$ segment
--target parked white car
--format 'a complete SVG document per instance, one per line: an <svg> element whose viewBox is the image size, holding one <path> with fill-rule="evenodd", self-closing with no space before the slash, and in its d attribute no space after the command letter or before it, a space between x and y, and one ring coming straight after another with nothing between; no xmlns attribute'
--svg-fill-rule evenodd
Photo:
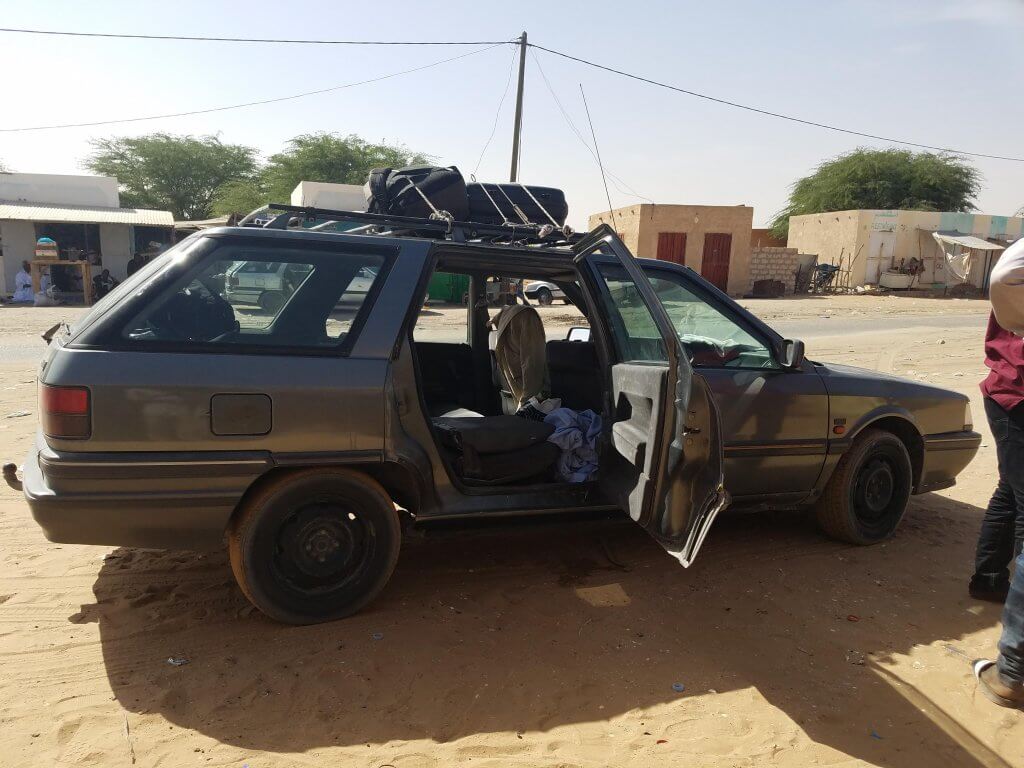
<svg viewBox="0 0 1024 768"><path fill-rule="evenodd" d="M524 293L527 299L535 301L539 304L545 306L551 305L555 299L568 303L564 293L556 284L544 281L529 281L524 288Z"/></svg>
<svg viewBox="0 0 1024 768"><path fill-rule="evenodd" d="M312 269L306 265L279 262L238 261L225 271L225 297L231 304L257 305L266 312L276 314ZM338 303L342 304L362 301L377 275L375 270L364 267L353 278Z"/></svg>

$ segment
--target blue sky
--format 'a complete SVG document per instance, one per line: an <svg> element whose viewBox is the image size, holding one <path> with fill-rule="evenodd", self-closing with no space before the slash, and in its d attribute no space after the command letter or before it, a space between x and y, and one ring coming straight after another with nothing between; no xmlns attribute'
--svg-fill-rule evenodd
<svg viewBox="0 0 1024 768"><path fill-rule="evenodd" d="M0 25L64 30L263 37L502 40L528 30L531 42L723 98L871 133L985 153L1024 156L1021 49L1024 38L1023 0L831 0L827 2L532 2L303 2L61 2L0 0ZM107 40L0 34L0 128L109 119L198 109L324 88L392 73L466 52L449 48L381 48ZM637 193L660 203L752 204L756 223L766 222L784 203L791 183L822 160L861 145L883 144L754 115L638 83L537 52L542 69L577 128L590 139L579 86L586 90L605 166ZM400 143L471 173L490 134L512 62L513 49L500 47L416 73L324 95L227 112L97 128L0 134L0 160L16 171L76 173L93 137L151 132L219 134L224 141L249 144L268 156L300 132L329 131ZM606 208L599 171L591 155L565 123L531 56L528 60L521 181L565 188L570 204L570 222L582 227L588 214ZM986 213L1009 214L1024 204L1024 163L977 160L985 182L977 204ZM487 181L507 179L514 94L510 90L476 176ZM611 186L614 206L640 202L624 185Z"/></svg>

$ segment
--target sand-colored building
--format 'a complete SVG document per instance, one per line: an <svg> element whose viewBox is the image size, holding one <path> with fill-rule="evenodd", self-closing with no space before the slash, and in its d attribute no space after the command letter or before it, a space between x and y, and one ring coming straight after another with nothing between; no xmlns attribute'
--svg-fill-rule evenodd
<svg viewBox="0 0 1024 768"><path fill-rule="evenodd" d="M732 295L741 295L749 291L749 270L753 209L744 205L728 206L640 204L592 215L588 221L591 229L602 223L611 223L635 256L671 261L690 267L724 291Z"/></svg>
<svg viewBox="0 0 1024 768"><path fill-rule="evenodd" d="M924 268L914 285L951 286L967 281L981 290L987 290L988 276L1003 248L1024 234L1024 218L970 213L893 210L848 210L790 217L788 246L804 253L818 255L818 263L830 263L850 271L849 286L877 284L886 271L903 269L912 259L919 259ZM965 256L968 263L966 281L952 273L947 262L947 253ZM940 244L932 234L939 233Z"/></svg>

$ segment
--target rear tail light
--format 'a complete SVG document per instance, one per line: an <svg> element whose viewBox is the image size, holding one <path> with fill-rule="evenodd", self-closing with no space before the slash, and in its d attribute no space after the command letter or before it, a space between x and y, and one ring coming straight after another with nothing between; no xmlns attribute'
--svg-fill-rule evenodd
<svg viewBox="0 0 1024 768"><path fill-rule="evenodd" d="M46 436L61 439L87 439L91 432L90 394L88 388L80 387L54 386L42 384L39 391L40 407L40 417L42 429Z"/></svg>

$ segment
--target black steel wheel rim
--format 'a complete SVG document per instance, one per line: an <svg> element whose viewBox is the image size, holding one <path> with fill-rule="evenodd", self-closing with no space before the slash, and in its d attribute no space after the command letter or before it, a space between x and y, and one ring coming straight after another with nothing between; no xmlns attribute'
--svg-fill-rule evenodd
<svg viewBox="0 0 1024 768"><path fill-rule="evenodd" d="M889 513L896 497L897 479L897 471L889 459L883 456L870 456L858 473L853 492L853 502L858 518L867 523L881 522Z"/></svg>
<svg viewBox="0 0 1024 768"><path fill-rule="evenodd" d="M283 520L276 533L273 566L277 576L295 590L310 594L321 594L338 589L358 578L369 566L373 551L373 539L372 530L366 518L355 506L335 500L321 500L298 507Z"/></svg>

